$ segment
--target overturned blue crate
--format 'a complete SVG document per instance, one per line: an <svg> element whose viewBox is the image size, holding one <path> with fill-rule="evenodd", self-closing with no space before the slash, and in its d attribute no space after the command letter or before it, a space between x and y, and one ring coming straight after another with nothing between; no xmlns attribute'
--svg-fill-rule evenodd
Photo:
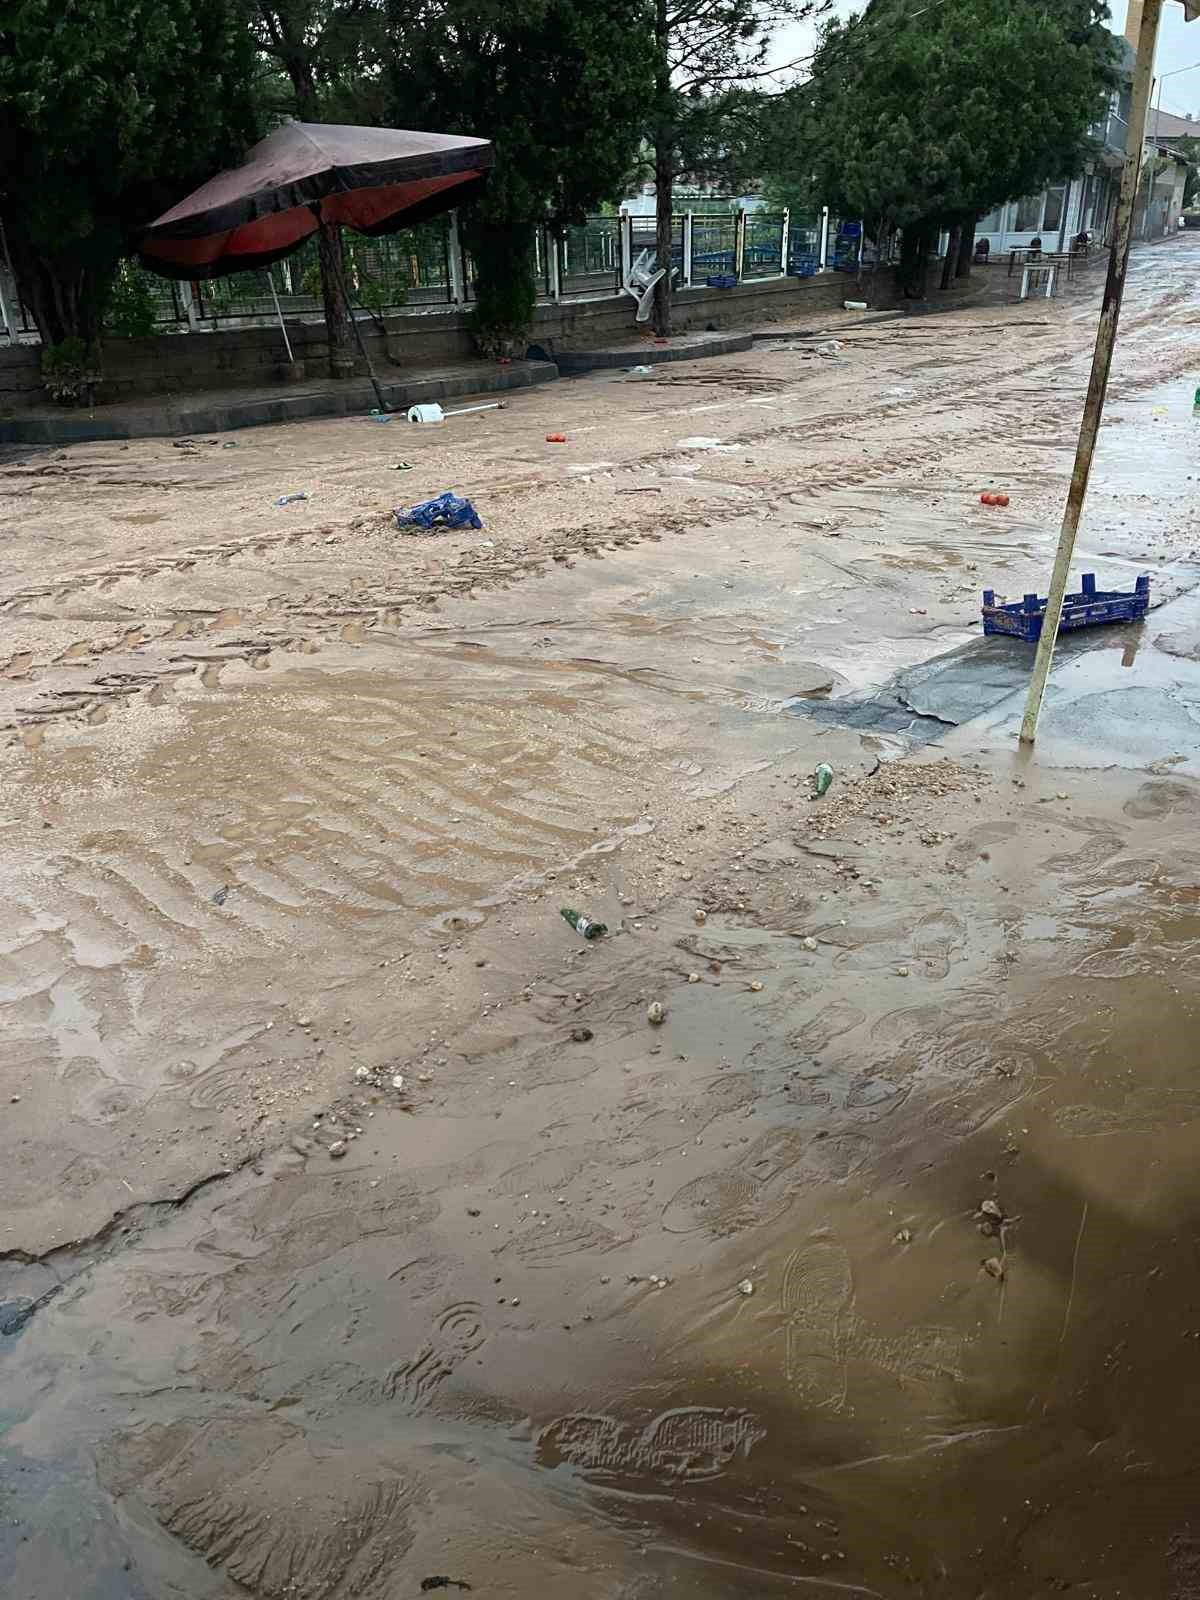
<svg viewBox="0 0 1200 1600"><path fill-rule="evenodd" d="M721 289L730 289L736 287L739 279L735 273L721 273L707 276L705 282L707 287Z"/></svg>
<svg viewBox="0 0 1200 1600"><path fill-rule="evenodd" d="M1137 577L1135 591L1098 591L1094 574L1083 574L1081 592L1065 595L1059 631L1144 619L1149 608L1150 576L1145 574ZM1006 635L1034 642L1039 639L1047 601L1035 594L1027 594L1018 602L996 604L994 590L984 590L982 612L985 635Z"/></svg>

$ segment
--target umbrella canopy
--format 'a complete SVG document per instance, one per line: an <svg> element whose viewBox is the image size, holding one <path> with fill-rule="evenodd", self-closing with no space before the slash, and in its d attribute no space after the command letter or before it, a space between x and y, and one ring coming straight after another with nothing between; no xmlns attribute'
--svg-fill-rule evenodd
<svg viewBox="0 0 1200 1600"><path fill-rule="evenodd" d="M144 265L162 275L181 279L210 278L264 266L290 254L322 223L339 223L369 235L397 231L466 201L479 191L495 158L491 142L473 138L384 128L292 122L279 127L251 150L244 165L217 175L150 225L140 243Z"/></svg>

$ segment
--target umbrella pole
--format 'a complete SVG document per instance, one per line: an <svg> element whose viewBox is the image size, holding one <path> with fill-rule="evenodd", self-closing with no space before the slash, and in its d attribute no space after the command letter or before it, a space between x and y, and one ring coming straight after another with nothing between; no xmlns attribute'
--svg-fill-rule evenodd
<svg viewBox="0 0 1200 1600"><path fill-rule="evenodd" d="M285 346L289 365L294 364L294 356L274 282L272 269L268 266L267 274L276 313L279 323Z"/></svg>
<svg viewBox="0 0 1200 1600"><path fill-rule="evenodd" d="M366 367L369 378L375 393L379 410L386 413L389 409L362 337L359 322L347 288L341 251L338 251L337 270L343 293L350 315L351 324L359 352Z"/></svg>

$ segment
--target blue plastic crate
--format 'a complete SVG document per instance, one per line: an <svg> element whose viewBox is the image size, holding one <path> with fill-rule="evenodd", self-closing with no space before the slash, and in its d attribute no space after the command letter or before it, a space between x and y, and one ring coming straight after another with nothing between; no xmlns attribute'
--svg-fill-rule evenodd
<svg viewBox="0 0 1200 1600"><path fill-rule="evenodd" d="M1076 629L1118 622L1143 620L1149 610L1150 576L1145 574L1137 577L1135 591L1097 591L1094 574L1083 574L1081 592L1068 594L1064 598L1060 630ZM994 591L984 590L982 612L985 635L1007 635L1035 642L1040 636L1047 600L1035 594L1026 594L1021 601L996 605Z"/></svg>
<svg viewBox="0 0 1200 1600"><path fill-rule="evenodd" d="M705 283L709 288L729 289L737 286L738 280L737 275L733 273L722 273L706 276Z"/></svg>

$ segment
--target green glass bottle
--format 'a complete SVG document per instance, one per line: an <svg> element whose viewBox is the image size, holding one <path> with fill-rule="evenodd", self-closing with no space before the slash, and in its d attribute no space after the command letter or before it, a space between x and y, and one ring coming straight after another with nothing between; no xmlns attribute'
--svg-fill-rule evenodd
<svg viewBox="0 0 1200 1600"><path fill-rule="evenodd" d="M602 937L607 934L607 927L604 923L592 920L571 908L561 908L561 914L570 926L586 940L592 940Z"/></svg>

